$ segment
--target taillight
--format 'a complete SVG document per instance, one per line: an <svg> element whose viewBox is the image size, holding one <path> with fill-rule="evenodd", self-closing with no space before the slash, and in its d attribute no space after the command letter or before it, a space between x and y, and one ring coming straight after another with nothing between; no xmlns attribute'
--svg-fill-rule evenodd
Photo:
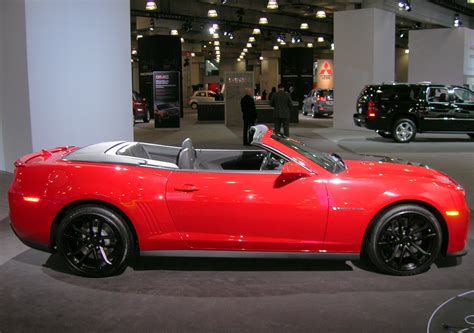
<svg viewBox="0 0 474 333"><path fill-rule="evenodd" d="M368 109L367 111L368 117L375 117L376 115L376 110L375 103L373 101L369 101L368 104Z"/></svg>
<svg viewBox="0 0 474 333"><path fill-rule="evenodd" d="M325 101L325 97L323 96L317 96L316 99L317 102L324 101Z"/></svg>

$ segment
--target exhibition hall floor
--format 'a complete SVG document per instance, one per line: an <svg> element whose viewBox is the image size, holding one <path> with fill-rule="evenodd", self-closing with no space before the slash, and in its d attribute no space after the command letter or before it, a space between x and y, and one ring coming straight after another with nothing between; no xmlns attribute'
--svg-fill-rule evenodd
<svg viewBox="0 0 474 333"><path fill-rule="evenodd" d="M450 267L434 266L426 273L411 277L398 277L383 275L358 262L342 262L297 260L191 259L154 258L138 259L121 276L99 279L80 278L68 272L57 255L50 255L26 247L10 232L6 192L12 175L0 172L0 332L31 331L165 331L226 332L230 331L347 332L425 332L431 318L431 332L449 331L450 327L461 328L474 326L474 293L468 293L474 290L474 253L465 256L461 265ZM333 130L332 119L314 119L300 115L300 124L290 126L291 136L318 150L337 152L343 157L358 153L396 157L427 164L450 175L466 187L468 206L474 209L474 142L465 135L419 135L416 141L408 144L397 144L370 131ZM195 147L216 147L241 148L241 128L229 129L218 123L196 123L196 113L187 110L180 130L155 130L152 124L135 124L135 140L179 145L184 138L191 137ZM472 251L474 244L474 233L471 220L468 250ZM460 294L465 295L454 299L438 309L443 303Z"/></svg>

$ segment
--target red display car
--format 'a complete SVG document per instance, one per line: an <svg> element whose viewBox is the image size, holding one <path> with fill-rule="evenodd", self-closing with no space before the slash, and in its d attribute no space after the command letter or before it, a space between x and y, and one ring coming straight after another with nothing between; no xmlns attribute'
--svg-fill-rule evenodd
<svg viewBox="0 0 474 333"><path fill-rule="evenodd" d="M132 94L132 104L133 120L143 120L143 122L148 123L150 120L150 115L148 111L148 107L146 99L140 96L137 92L133 91Z"/></svg>
<svg viewBox="0 0 474 333"><path fill-rule="evenodd" d="M255 150L194 149L190 139L184 141L182 147L130 142L107 142L84 147L60 147L27 155L17 160L14 179L9 192L10 217L13 229L20 239L32 247L62 254L73 272L88 276L105 276L122 273L132 255L312 258L354 260L364 253L381 272L398 275L411 275L423 272L439 257L464 255L469 219L469 211L465 201L463 188L448 176L429 168L390 160L342 160L338 155L316 152L299 142L274 133L263 125L253 126Z"/></svg>

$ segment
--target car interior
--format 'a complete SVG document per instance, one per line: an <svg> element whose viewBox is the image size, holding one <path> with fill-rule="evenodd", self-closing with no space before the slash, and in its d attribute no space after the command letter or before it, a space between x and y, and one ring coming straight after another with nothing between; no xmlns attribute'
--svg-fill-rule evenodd
<svg viewBox="0 0 474 333"><path fill-rule="evenodd" d="M220 171L228 170L245 171L268 170L280 170L283 164L287 162L286 159L272 152L264 150L230 150L208 149L194 149L191 138L187 138L182 143L180 148L176 147L152 144L140 143L135 143L117 152L118 155L134 157L175 164L179 169L188 170L209 170Z"/></svg>

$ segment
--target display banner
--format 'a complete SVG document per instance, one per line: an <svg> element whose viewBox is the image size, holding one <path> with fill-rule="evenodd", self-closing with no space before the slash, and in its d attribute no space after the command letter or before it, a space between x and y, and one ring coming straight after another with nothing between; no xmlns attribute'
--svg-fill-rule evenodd
<svg viewBox="0 0 474 333"><path fill-rule="evenodd" d="M322 59L318 60L317 73L317 87L323 89L333 89L334 81L334 77L333 60Z"/></svg>
<svg viewBox="0 0 474 333"><path fill-rule="evenodd" d="M180 128L180 72L176 71L153 71L153 80L154 88L153 97L155 128Z"/></svg>
<svg viewBox="0 0 474 333"><path fill-rule="evenodd" d="M245 89L247 88L254 89L254 72L225 72L225 123L227 127L243 126L242 114L240 102L245 95Z"/></svg>

